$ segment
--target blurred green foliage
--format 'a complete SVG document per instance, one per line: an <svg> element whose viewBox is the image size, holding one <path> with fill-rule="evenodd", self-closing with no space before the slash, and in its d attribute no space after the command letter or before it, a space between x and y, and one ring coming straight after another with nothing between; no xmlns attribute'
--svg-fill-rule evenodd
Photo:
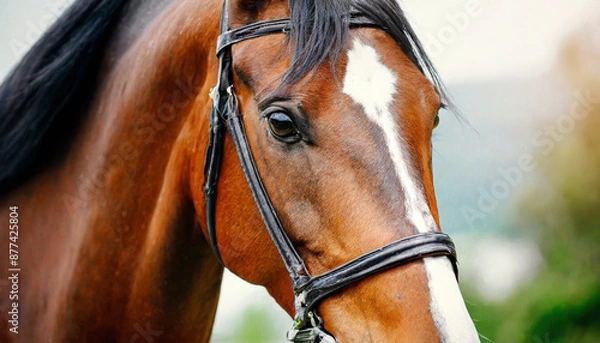
<svg viewBox="0 0 600 343"><path fill-rule="evenodd" d="M238 324L233 326L231 332L231 337L224 340L225 342L246 343L256 343L279 342L284 340L284 336L285 328L278 327L273 325L273 314L267 309L258 305L253 305L246 309L240 319Z"/></svg>

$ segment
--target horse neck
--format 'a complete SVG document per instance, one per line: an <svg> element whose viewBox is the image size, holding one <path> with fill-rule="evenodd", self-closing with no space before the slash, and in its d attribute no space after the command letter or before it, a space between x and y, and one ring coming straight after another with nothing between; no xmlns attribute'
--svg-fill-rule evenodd
<svg viewBox="0 0 600 343"><path fill-rule="evenodd" d="M214 42L218 33L217 14L221 4L181 1L167 9L122 56L106 74L71 150L61 165L51 168L37 177L11 200L31 203L39 212L31 221L41 232L27 244L32 249L44 245L46 250L32 255L41 270L55 270L54 274L41 272L38 280L31 280L31 288L45 278L57 291L52 295L32 292L31 303L48 304L45 309L32 307L30 320L46 334L53 331L55 337L70 340L93 335L94 340L128 340L149 327L165 341L178 340L208 341L215 313L222 271L200 231L190 192L189 173L193 150L204 151L207 139L198 136L198 132L208 132L206 116L190 115L192 108L209 108L207 70L214 67ZM59 233L50 237L45 233L58 227ZM28 189L41 195L35 198L27 196Z"/></svg>

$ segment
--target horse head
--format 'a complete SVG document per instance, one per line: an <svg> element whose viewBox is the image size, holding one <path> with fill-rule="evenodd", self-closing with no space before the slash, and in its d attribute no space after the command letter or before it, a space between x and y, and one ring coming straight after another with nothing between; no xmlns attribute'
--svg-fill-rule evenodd
<svg viewBox="0 0 600 343"><path fill-rule="evenodd" d="M373 257L375 251L417 236L440 232L432 174L432 133L439 120L438 115L444 94L435 72L395 1L360 2L289 2L231 1L224 7L218 51L220 62L217 84L213 90L213 123L223 121L212 128L234 126L230 116L240 117L239 130L229 128L233 140L225 139L218 181L209 191L208 203L215 202L215 224L210 219L204 230L222 263L239 276L253 283L264 285L277 302L292 315L296 312L297 330L306 325L307 318L298 317L299 303L305 300L302 293L312 276L324 275L319 279L337 279L324 286L336 288L316 298L312 315L339 341L477 341L477 336L464 305L455 277L451 253L423 252L399 262L386 264L381 272L370 273L360 280L346 282L331 270L359 268L351 263ZM197 200L197 212L213 205ZM213 168L204 166L208 171L209 184ZM207 164L218 153L210 152Z"/></svg>

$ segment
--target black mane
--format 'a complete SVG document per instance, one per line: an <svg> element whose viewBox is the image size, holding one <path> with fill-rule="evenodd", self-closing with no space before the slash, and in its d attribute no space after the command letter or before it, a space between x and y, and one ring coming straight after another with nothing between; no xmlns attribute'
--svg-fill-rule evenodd
<svg viewBox="0 0 600 343"><path fill-rule="evenodd" d="M17 186L50 161L59 151L64 150L78 125L80 109L87 105L94 86L108 40L126 0L79 0L72 5L42 37L11 72L0 87L0 194L4 194Z"/></svg>
<svg viewBox="0 0 600 343"><path fill-rule="evenodd" d="M303 77L314 68L329 60L333 66L340 55L345 43L349 27L349 19L351 11L356 11L376 23L398 43L404 52L423 74L430 78L445 103L449 103L445 88L436 70L399 5L396 0L290 0L289 5L292 25L289 36L289 40L292 45L292 59L291 66L283 80L283 84L291 84Z"/></svg>

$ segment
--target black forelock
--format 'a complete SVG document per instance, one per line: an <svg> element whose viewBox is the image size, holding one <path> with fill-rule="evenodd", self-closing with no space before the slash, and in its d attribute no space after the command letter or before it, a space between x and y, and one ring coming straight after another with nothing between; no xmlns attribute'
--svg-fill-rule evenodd
<svg viewBox="0 0 600 343"><path fill-rule="evenodd" d="M292 49L291 65L283 80L284 83L294 83L314 68L320 66L328 60L334 65L343 48L349 27L350 1L330 0L290 0L289 5L291 20L289 39Z"/></svg>
<svg viewBox="0 0 600 343"><path fill-rule="evenodd" d="M430 79L444 102L449 102L444 86L433 64L429 58L400 6L396 0L289 0L289 6L291 21L291 29L288 37L292 52L291 65L283 78L283 84L291 84L308 74L312 70L319 67L328 61L334 66L344 47L349 29L351 12L356 12L374 22L397 42L403 51L422 73Z"/></svg>

